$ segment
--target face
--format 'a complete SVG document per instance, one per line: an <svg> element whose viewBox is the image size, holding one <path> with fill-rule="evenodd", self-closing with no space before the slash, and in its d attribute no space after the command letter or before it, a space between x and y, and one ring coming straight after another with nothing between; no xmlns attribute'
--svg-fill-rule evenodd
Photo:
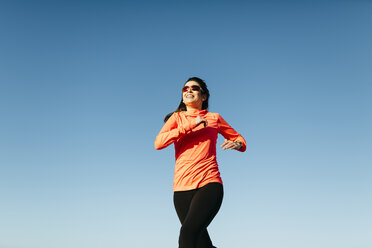
<svg viewBox="0 0 372 248"><path fill-rule="evenodd" d="M193 81L188 81L184 86L184 87L189 86L187 90L184 92L182 92L183 97L183 101L186 106L186 107L196 109L202 109L202 102L206 100L206 96L202 95L201 88L200 86L197 82ZM192 86L197 86L201 89L199 91L195 90L192 89Z"/></svg>

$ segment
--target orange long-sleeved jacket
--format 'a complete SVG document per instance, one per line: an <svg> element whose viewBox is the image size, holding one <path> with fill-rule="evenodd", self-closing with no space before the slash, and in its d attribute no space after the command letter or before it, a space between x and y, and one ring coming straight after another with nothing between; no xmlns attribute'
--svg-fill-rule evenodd
<svg viewBox="0 0 372 248"><path fill-rule="evenodd" d="M217 137L219 133L229 140L242 142L242 146L239 151L244 152L246 149L246 143L243 137L237 132L217 113L211 113L206 110L193 110L174 113L166 122L155 140L155 148L158 150L165 148L174 142L175 149L175 156L176 160L174 176L173 191L181 191L190 190L202 187L208 183L215 182L222 183L216 157L216 151ZM204 117L208 122L207 128L202 124L196 126L195 119L198 115Z"/></svg>

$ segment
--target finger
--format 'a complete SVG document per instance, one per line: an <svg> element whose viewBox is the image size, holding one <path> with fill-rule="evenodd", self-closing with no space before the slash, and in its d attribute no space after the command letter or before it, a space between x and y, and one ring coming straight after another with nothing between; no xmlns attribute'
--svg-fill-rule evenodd
<svg viewBox="0 0 372 248"><path fill-rule="evenodd" d="M234 145L234 144L229 143L229 144L224 147L224 151L226 149L230 149L235 146Z"/></svg>
<svg viewBox="0 0 372 248"><path fill-rule="evenodd" d="M232 141L230 140L225 139L225 140L224 144L227 145L232 143Z"/></svg>
<svg viewBox="0 0 372 248"><path fill-rule="evenodd" d="M197 127L198 126L202 123L204 123L203 119L202 118L201 119L199 115L198 118L197 116L195 120L196 122Z"/></svg>
<svg viewBox="0 0 372 248"><path fill-rule="evenodd" d="M224 147L223 149L225 150L230 148L233 147L234 144L230 141L228 141Z"/></svg>
<svg viewBox="0 0 372 248"><path fill-rule="evenodd" d="M228 142L228 140L226 138L224 142L221 146L221 147L225 146Z"/></svg>
<svg viewBox="0 0 372 248"><path fill-rule="evenodd" d="M194 120L197 127L200 123L197 117L194 119Z"/></svg>
<svg viewBox="0 0 372 248"><path fill-rule="evenodd" d="M237 145L234 143L231 147L230 149L232 150L237 148Z"/></svg>

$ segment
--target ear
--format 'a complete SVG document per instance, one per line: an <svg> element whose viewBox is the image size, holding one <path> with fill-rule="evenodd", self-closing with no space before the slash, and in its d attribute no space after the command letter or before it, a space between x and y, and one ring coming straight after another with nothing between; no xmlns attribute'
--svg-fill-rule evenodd
<svg viewBox="0 0 372 248"><path fill-rule="evenodd" d="M207 96L203 94L202 97L202 101L205 101L207 98Z"/></svg>

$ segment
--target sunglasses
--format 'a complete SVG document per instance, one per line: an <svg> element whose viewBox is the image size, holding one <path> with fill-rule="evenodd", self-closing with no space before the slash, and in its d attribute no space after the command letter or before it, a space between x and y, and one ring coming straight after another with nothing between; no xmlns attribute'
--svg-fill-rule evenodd
<svg viewBox="0 0 372 248"><path fill-rule="evenodd" d="M194 91L201 91L201 88L200 87L196 85L192 85L192 86L187 86L183 87L182 92L187 92L189 89L191 87L191 90Z"/></svg>

